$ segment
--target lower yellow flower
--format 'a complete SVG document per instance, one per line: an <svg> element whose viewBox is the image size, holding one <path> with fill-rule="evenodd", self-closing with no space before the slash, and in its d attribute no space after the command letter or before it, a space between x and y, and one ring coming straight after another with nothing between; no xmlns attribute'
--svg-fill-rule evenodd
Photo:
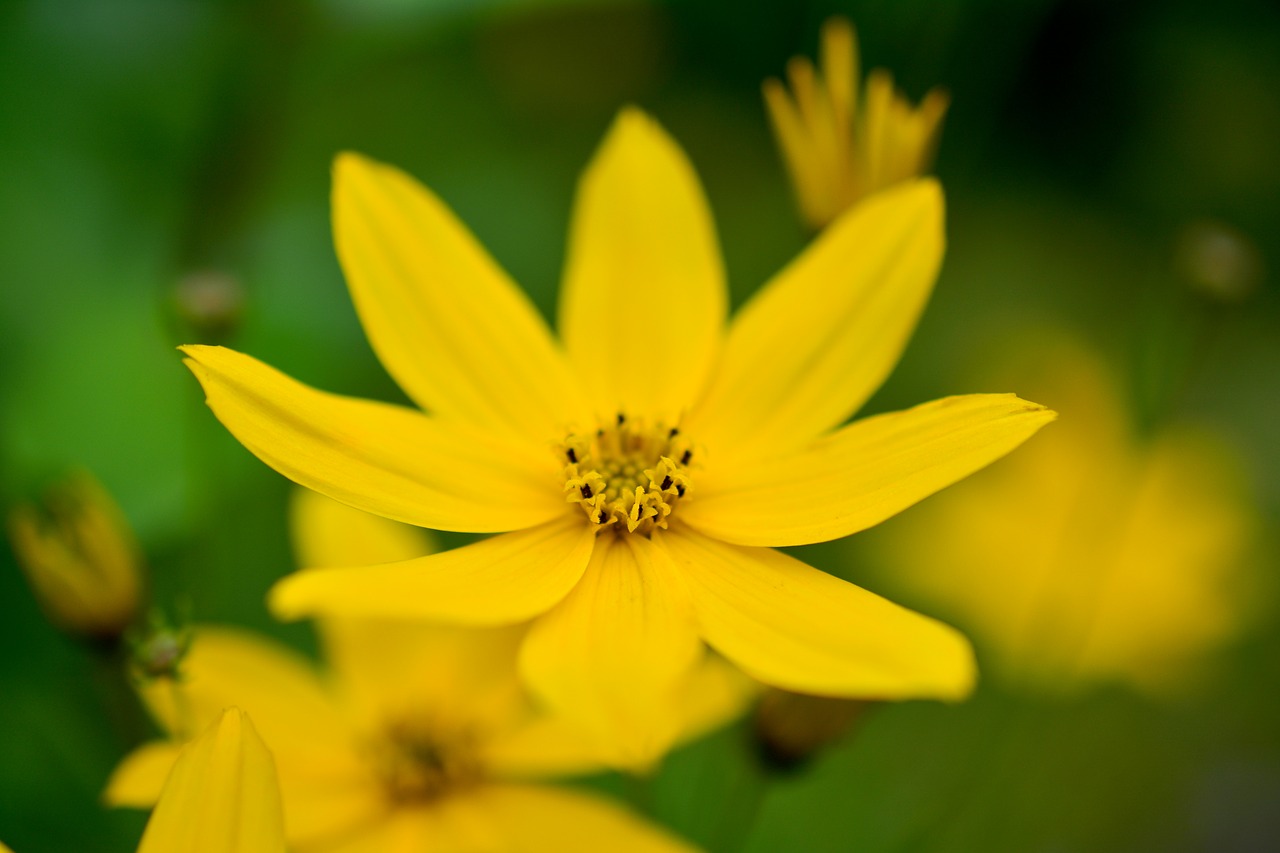
<svg viewBox="0 0 1280 853"><path fill-rule="evenodd" d="M285 839L280 791L273 758L247 716L234 707L223 711L199 737L181 749L170 769L138 849L138 853L285 853Z"/></svg>
<svg viewBox="0 0 1280 853"><path fill-rule="evenodd" d="M769 78L763 87L766 106L804 221L815 230L825 227L843 211L870 194L929 171L950 97L940 89L932 89L917 108L896 91L891 75L883 69L873 69L860 87L856 33L848 20L837 17L826 20L821 33L821 73L804 57L794 57L786 67L791 94L779 80Z"/></svg>
<svg viewBox="0 0 1280 853"><path fill-rule="evenodd" d="M1040 352L1020 346L1020 380L1070 414L1057 428L1014 458L947 493L884 532L884 562L903 593L948 614L969 630L1003 676L1040 691L1060 693L1107 681L1157 693L1191 686L1200 674L1208 652L1236 636L1247 622L1250 590L1247 556L1256 518L1239 465L1228 448L1205 432L1174 426L1147 438L1137 438L1104 364L1076 345L1041 346Z"/></svg>
<svg viewBox="0 0 1280 853"><path fill-rule="evenodd" d="M138 547L124 515L103 487L90 474L79 473L50 491L45 507L21 506L11 512L8 528L17 560L27 575L40 603L52 621L74 633L103 639L119 637L134 619L139 606L141 579L141 559Z"/></svg>
<svg viewBox="0 0 1280 853"><path fill-rule="evenodd" d="M274 750L278 764L292 849L300 851L469 850L686 850L687 846L606 800L561 788L532 784L540 779L596 770L612 757L604 746L565 721L535 712L518 682L515 660L524 628L465 629L360 620L329 620L320 625L328 663L326 674L276 643L236 629L207 627L197 631L178 686L154 681L143 687L144 698L163 727L174 735L198 726L232 701L252 713ZM300 552L322 565L343 556L367 562L401 558L430 548L418 531L344 507L316 494L300 493L292 514ZM747 695L729 668L710 661L694 691L670 709L667 722L682 736L696 735L738 711ZM144 806L153 801L178 744L162 740L139 748L120 765L109 784L105 799L117 805Z"/></svg>
<svg viewBox="0 0 1280 853"><path fill-rule="evenodd" d="M357 508L427 528L499 535L451 551L391 564L306 570L278 584L269 601L276 614L411 618L477 626L533 622L521 649L521 675L541 700L595 732L634 737L640 753L664 738L645 729L704 658L704 642L756 679L791 690L860 698L963 698L975 682L971 648L959 633L772 549L832 540L869 528L1011 451L1055 416L1009 393L960 396L846 423L893 369L928 298L943 251L943 199L936 182L917 179L877 194L842 216L726 323L727 292L712 219L694 171L677 144L652 119L630 108L621 112L580 184L566 264L560 345L530 302L439 199L401 171L347 153L335 165L334 223L337 246L362 323L382 361L424 411L318 392L245 355L214 346L183 348L215 414L253 453L296 482Z"/></svg>

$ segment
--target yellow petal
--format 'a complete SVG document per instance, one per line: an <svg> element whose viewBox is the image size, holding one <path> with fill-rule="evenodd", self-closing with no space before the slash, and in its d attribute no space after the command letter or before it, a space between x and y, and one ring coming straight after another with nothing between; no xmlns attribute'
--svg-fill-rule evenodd
<svg viewBox="0 0 1280 853"><path fill-rule="evenodd" d="M352 827L381 809L381 800L352 741L352 730L309 660L281 644L242 629L200 626L181 668L182 680L154 679L139 688L144 700L161 725L180 742L206 726L231 704L250 712L270 742L278 760L285 801L289 810L289 835L294 840L324 836L328 832Z"/></svg>
<svg viewBox="0 0 1280 853"><path fill-rule="evenodd" d="M150 808L158 799L171 769L180 752L180 745L167 741L153 741L136 748L119 763L112 773L103 794L103 802L114 807L139 808Z"/></svg>
<svg viewBox="0 0 1280 853"><path fill-rule="evenodd" d="M297 565L307 567L324 567L374 564L407 560L439 551L433 536L427 531L362 511L338 502L310 489L294 489L290 502L289 515L291 539Z"/></svg>
<svg viewBox="0 0 1280 853"><path fill-rule="evenodd" d="M702 647L695 632L686 592L665 561L654 561L651 542L639 536L602 536L582 579L561 604L534 623L521 651L520 668L527 684L553 711L580 722L585 734L612 748L618 764L641 765L655 761L674 739L678 729L672 709L675 691L698 660Z"/></svg>
<svg viewBox="0 0 1280 853"><path fill-rule="evenodd" d="M463 430L402 407L328 394L312 389L247 356L219 347L187 346L187 364L205 388L208 403L222 423L256 456L295 482L362 510L418 526L470 532L497 532L533 526L566 513L551 452L545 461L519 448Z"/></svg>
<svg viewBox="0 0 1280 853"><path fill-rule="evenodd" d="M646 755L642 761L628 761L626 753L618 749L616 734L609 733L594 737L572 718L562 715L544 715L531 720L485 743L483 747L484 763L498 779L533 779L588 774L612 765L641 770L649 769L651 762ZM709 653L678 682L670 701L668 722L662 735L672 745L693 741L739 717L759 691L759 685L715 653Z"/></svg>
<svg viewBox="0 0 1280 853"><path fill-rule="evenodd" d="M575 515L542 526L486 539L457 549L402 562L363 567L309 569L284 578L270 591L269 606L280 619L294 619L310 615L426 619L473 625L496 625L516 623L545 612L568 593L584 572L595 538L592 528Z"/></svg>
<svg viewBox="0 0 1280 853"><path fill-rule="evenodd" d="M138 851L142 853L283 853L285 845L281 800L273 757L243 712L233 708L226 711L203 735L186 747L174 765L160 799L148 823Z"/></svg>
<svg viewBox="0 0 1280 853"><path fill-rule="evenodd" d="M848 135L852 127L857 105L859 67L858 44L853 26L847 18L832 16L822 24L820 36L820 60L822 76L828 91L834 114L834 125L836 132L842 135L841 154L847 158L849 141Z"/></svg>
<svg viewBox="0 0 1280 853"><path fill-rule="evenodd" d="M712 537L743 545L786 546L828 541L864 530L965 477L1013 450L1056 416L1054 412L1010 394L984 394L946 398L909 409L858 420L794 455L733 470L709 471L698 479L698 498L681 507L680 519Z"/></svg>
<svg viewBox="0 0 1280 853"><path fill-rule="evenodd" d="M482 743L482 761L496 779L534 779L563 776L582 775L606 769L609 765L609 756L615 751L610 744L602 744L584 732L576 720L560 715L542 715Z"/></svg>
<svg viewBox="0 0 1280 853"><path fill-rule="evenodd" d="M316 671L307 659L282 644L243 629L200 625L181 667L181 679L154 678L140 686L140 695L159 723L180 741L190 737L216 720L224 708L234 704L253 714L260 728L279 751L295 745L328 753L341 746L331 742L344 725L324 690Z"/></svg>
<svg viewBox="0 0 1280 853"><path fill-rule="evenodd" d="M553 850L559 853L595 853L605 848L612 853L693 853L696 849L660 827L601 797L548 786L514 785L488 785L477 791L473 799L501 832L502 845L497 849L511 853L540 853Z"/></svg>
<svg viewBox="0 0 1280 853"><path fill-rule="evenodd" d="M803 254L776 276L741 311L732 323L720 366L701 402L687 420L685 433L706 444L712 460L762 458L795 450L850 417L878 387L899 359L932 288L943 251L943 199L937 182L925 179L888 190L854 207L828 227Z"/></svg>
<svg viewBox="0 0 1280 853"><path fill-rule="evenodd" d="M724 271L712 219L695 172L680 148L652 118L630 107L621 111L580 183L571 228L560 314L560 327L569 355L592 390L598 416L611 418L616 411L639 412L673 422L693 402L718 351L726 308Z"/></svg>
<svg viewBox="0 0 1280 853"><path fill-rule="evenodd" d="M387 720L409 719L427 709L441 729L468 728L477 736L507 727L526 710L526 700L520 688L516 671L516 655L524 634L524 626L477 629L446 626L418 622L356 619L324 619L319 625L334 688L340 694L347 708L367 726L383 726Z"/></svg>
<svg viewBox="0 0 1280 853"><path fill-rule="evenodd" d="M507 430L538 444L563 438L567 424L589 415L573 375L538 311L445 205L426 188L399 170L350 153L338 156L334 169L333 214L337 251L364 328L379 358L408 395L429 411L474 424Z"/></svg>
<svg viewBox="0 0 1280 853"><path fill-rule="evenodd" d="M443 799L421 807L393 808L377 820L371 821L354 831L330 838L314 849L329 853L487 853L503 853L504 849L497 840L497 833L487 816L478 808L474 797L463 794Z"/></svg>
<svg viewBox="0 0 1280 853"><path fill-rule="evenodd" d="M689 675L680 693L680 699L674 709L679 717L676 744L691 742L739 718L761 690L761 685L717 654L709 652L700 663Z"/></svg>
<svg viewBox="0 0 1280 853"><path fill-rule="evenodd" d="M972 690L976 672L968 640L950 627L900 607L880 597L773 550L727 545L683 528L664 536L658 544L685 575L703 638L750 675L770 685L794 691L823 695L894 700L912 698L961 699Z"/></svg>

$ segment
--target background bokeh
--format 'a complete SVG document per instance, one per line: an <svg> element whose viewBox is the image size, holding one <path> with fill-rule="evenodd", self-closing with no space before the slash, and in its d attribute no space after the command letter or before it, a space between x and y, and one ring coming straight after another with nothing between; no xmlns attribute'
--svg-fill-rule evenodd
<svg viewBox="0 0 1280 853"><path fill-rule="evenodd" d="M335 152L350 148L402 166L438 191L551 317L574 182L618 106L633 101L653 113L685 146L703 178L716 217L737 304L805 244L760 104L759 84L798 52L813 53L820 21L842 11L858 24L865 63L888 66L913 98L939 83L953 94L937 168L948 194L949 250L936 294L903 362L869 409L888 410L971 388L972 377L1029 328L1064 325L1100 349L1119 371L1141 425L1175 418L1209 425L1239 449L1270 531L1280 511L1280 8L1261 0L982 0L740 3L337 0L201 3L188 0L17 0L0 5L0 500L18 501L70 467L90 468L118 498L147 548L158 603L187 603L197 619L247 623L311 649L307 627L274 625L261 604L266 587L291 568L284 521L287 484L240 447L213 419L173 346L197 340L174 305L192 276L228 276L244 289L243 313L229 341L306 382L335 391L402 400L363 339L334 258L328 224L328 167ZM791 773L771 771L746 750L746 724L679 751L651 781L594 780L712 851L1239 851L1280 849L1280 620L1264 606L1262 619L1222 656L1202 689L1170 703L1107 688L1065 701L1029 700L987 682L968 704L913 703L873 709L843 742ZM45 623L8 550L0 548L0 837L21 853L132 850L143 816L104 811L97 798L110 767L146 730L106 666ZM1184 265L1190 224L1229 224L1264 264L1255 292L1227 303L1196 295ZM870 531L847 545L803 549L814 564L877 590L884 575ZM1264 540L1256 571L1275 574Z"/></svg>

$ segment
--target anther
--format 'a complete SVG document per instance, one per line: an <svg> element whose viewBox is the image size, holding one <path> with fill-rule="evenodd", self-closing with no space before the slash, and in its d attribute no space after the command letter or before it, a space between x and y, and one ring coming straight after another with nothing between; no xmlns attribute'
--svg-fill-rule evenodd
<svg viewBox="0 0 1280 853"><path fill-rule="evenodd" d="M686 487L682 484L677 484L676 489L677 489L677 493L679 497L685 497Z"/></svg>
<svg viewBox="0 0 1280 853"><path fill-rule="evenodd" d="M570 462L576 464L578 460L576 452L574 448L569 447L566 452L567 457Z"/></svg>
<svg viewBox="0 0 1280 853"><path fill-rule="evenodd" d="M663 480L660 485L660 489L665 490L671 487L673 481L670 475L667 475Z"/></svg>
<svg viewBox="0 0 1280 853"><path fill-rule="evenodd" d="M669 430L668 438L673 438L677 436L680 431L677 427L674 427Z"/></svg>
<svg viewBox="0 0 1280 853"><path fill-rule="evenodd" d="M683 465L687 465L690 461L692 456L692 449L686 449L683 453L679 462Z"/></svg>
<svg viewBox="0 0 1280 853"><path fill-rule="evenodd" d="M616 416L616 420L618 427L624 424L626 419L625 415L620 412Z"/></svg>
<svg viewBox="0 0 1280 853"><path fill-rule="evenodd" d="M580 491L584 499L589 499L593 497L593 492L590 486L585 484L580 487Z"/></svg>

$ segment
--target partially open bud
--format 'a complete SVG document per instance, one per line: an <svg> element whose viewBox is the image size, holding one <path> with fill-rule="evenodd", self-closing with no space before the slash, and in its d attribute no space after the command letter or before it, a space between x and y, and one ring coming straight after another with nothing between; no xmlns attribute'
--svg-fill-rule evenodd
<svg viewBox="0 0 1280 853"><path fill-rule="evenodd" d="M22 505L10 513L9 531L15 554L45 612L54 623L71 633L99 640L117 640L138 613L141 585L141 561L137 544L121 510L94 477L80 472L50 490L42 506Z"/></svg>
<svg viewBox="0 0 1280 853"><path fill-rule="evenodd" d="M773 688L763 695L757 709L754 728L757 745L763 758L774 767L785 770L797 767L841 738L875 702L806 695Z"/></svg>
<svg viewBox="0 0 1280 853"><path fill-rule="evenodd" d="M762 85L767 113L790 180L799 210L808 227L818 232L868 195L923 175L930 170L949 103L948 93L935 87L916 106L896 88L890 72L876 68L863 78L860 71L858 45L854 28L846 18L832 17L822 25L819 63L815 66L807 57L793 57L787 65L787 83L772 77Z"/></svg>

